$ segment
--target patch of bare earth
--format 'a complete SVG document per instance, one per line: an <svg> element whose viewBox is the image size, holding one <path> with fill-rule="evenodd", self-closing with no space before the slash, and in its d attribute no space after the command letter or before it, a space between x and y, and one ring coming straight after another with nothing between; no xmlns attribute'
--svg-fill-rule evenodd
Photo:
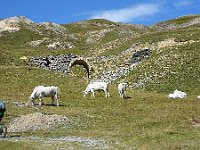
<svg viewBox="0 0 200 150"><path fill-rule="evenodd" d="M35 113L30 114L19 116L21 117L16 118L10 122L10 123L8 126L8 132L24 132L40 130L46 130L54 128L60 126L65 126L69 125L70 122L68 118L65 116L55 114L51 115L43 114L39 112L37 112Z"/></svg>
<svg viewBox="0 0 200 150"><path fill-rule="evenodd" d="M191 124L196 127L200 127L200 119L198 119L192 118Z"/></svg>

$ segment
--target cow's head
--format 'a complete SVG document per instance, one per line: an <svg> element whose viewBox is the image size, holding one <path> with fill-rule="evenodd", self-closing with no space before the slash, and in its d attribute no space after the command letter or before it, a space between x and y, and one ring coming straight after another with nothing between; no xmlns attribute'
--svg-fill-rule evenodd
<svg viewBox="0 0 200 150"><path fill-rule="evenodd" d="M29 99L32 105L34 106L34 97L30 96Z"/></svg>
<svg viewBox="0 0 200 150"><path fill-rule="evenodd" d="M89 91L85 90L84 92L83 90L84 96L85 98L86 96L87 95Z"/></svg>

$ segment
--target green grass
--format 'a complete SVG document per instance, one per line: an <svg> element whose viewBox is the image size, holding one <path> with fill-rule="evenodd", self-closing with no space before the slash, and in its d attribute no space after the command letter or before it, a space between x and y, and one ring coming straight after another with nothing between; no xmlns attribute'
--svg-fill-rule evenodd
<svg viewBox="0 0 200 150"><path fill-rule="evenodd" d="M91 19L93 20L89 20L75 23L69 24L65 24L63 25L66 29L68 32L74 33L83 34L89 31L96 30L100 30L106 26L108 26L105 28L109 28L109 25L116 25L116 23L106 20L102 19Z"/></svg>
<svg viewBox="0 0 200 150"><path fill-rule="evenodd" d="M115 84L111 85L110 90L111 98L105 98L103 93L96 93L96 99L89 96L84 98L82 92L85 88L87 84L84 78L68 76L61 74L55 74L54 72L37 69L31 69L30 67L12 68L0 68L2 74L0 79L1 87L1 98L7 101L8 107L5 116L5 120L7 123L14 117L24 114L32 113L37 111L49 114L57 114L66 115L71 120L71 124L69 127L48 131L38 131L30 133L17 133L21 136L27 136L52 137L59 136L57 137L69 136L86 137L105 140L110 149L165 149L179 149L183 148L188 149L196 149L200 148L199 141L199 135L200 128L191 126L191 120L193 116L199 119L200 111L198 107L199 102L195 97L197 95L190 95L186 100L172 100L167 98L167 93L162 93L148 92L141 90L128 89L127 94L129 98L124 100L120 99ZM27 102L32 90L37 85L58 85L61 89L61 107L51 106L45 106L38 109L27 107L18 107L11 103L14 102ZM16 147L22 147L36 149L38 147L34 141L18 142L9 142L11 150ZM76 149L84 148L84 146L69 143L71 147L80 147ZM41 147L45 149L49 149L49 146L41 142ZM47 104L51 104L50 99L43 100ZM5 148L8 142L1 143Z"/></svg>
<svg viewBox="0 0 200 150"><path fill-rule="evenodd" d="M24 149L36 150L37 148L38 150L42 147L38 146L38 144L34 143L18 142L12 141L0 141L1 149L2 150L17 149L21 150ZM48 149L47 147L46 149ZM50 149L50 146L49 147Z"/></svg>
<svg viewBox="0 0 200 150"><path fill-rule="evenodd" d="M73 136L78 137L85 137L104 140L109 149L152 149L156 150L165 149L200 149L199 139L200 137L200 128L192 125L192 117L200 119L199 101L196 98L200 91L199 84L200 75L199 52L199 26L195 25L188 28L166 31L155 32L148 30L143 31L133 27L123 26L117 26L113 31L108 33L100 40L100 44L88 45L84 42L87 31L101 30L114 23L104 20L91 20L86 23L89 26L82 26L82 24L73 24L65 25L67 32L76 35L79 39L74 41L77 47L69 50L56 50L50 51L43 47L39 47L35 48L27 46L27 42L40 39L44 36L63 39L52 33L47 34L42 27L43 36L37 35L32 31L24 29L20 32L12 33L4 32L0 38L0 70L1 74L0 79L0 99L7 101L7 109L4 122L8 124L13 119L18 116L36 112L41 112L47 114L55 114L66 115L71 121L70 125L66 127L61 127L48 131L39 131L23 133L12 133L24 137L41 137L41 138ZM96 98L89 96L83 98L83 92L88 84L85 72L81 66L74 66L70 75L55 72L32 67L20 61L19 58L23 56L40 56L64 54L78 54L86 56L92 56L103 46L108 44L114 40L119 39L118 45L101 53L100 55L111 56L117 55L128 48L135 43L150 44L168 39L174 37L176 42L194 41L181 46L167 47L161 50L153 49L153 53L152 57L144 61L125 79L133 83L138 83L143 80L145 84L139 87L128 88L127 93L128 98L123 100L119 98L116 82L110 86L110 93L111 97L105 98L102 92L96 93ZM36 108L30 107L19 107L13 104L13 102L28 102L28 99L34 87L40 85L52 85L59 86L61 90L60 107L52 106L45 106ZM38 146L38 141L30 140L22 140L18 141L4 140L0 142L0 149L56 149L60 149L64 147L68 149L89 149L85 144L76 142L56 143L47 144L41 141ZM175 100L167 98L167 95L176 89L185 91L188 95L188 98ZM124 35L117 34L124 29L139 33L146 33L137 37ZM188 18L181 18L179 22L181 24L191 20ZM43 100L45 104L50 104L52 100L48 99ZM114 59L112 63L116 65L120 61ZM103 24L100 28L95 24ZM125 36L128 40L122 42ZM94 50L92 54L87 50ZM102 66L102 64L97 65Z"/></svg>
<svg viewBox="0 0 200 150"><path fill-rule="evenodd" d="M0 45L1 49L14 49L27 48L28 46L27 42L38 40L44 37L45 36L40 35L37 33L33 31L27 29L23 29L17 32L12 33L10 32L4 31L0 38L1 43Z"/></svg>

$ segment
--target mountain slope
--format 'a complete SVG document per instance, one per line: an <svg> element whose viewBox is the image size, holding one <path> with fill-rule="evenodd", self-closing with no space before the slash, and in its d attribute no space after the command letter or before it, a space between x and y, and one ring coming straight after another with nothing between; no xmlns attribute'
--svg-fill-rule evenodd
<svg viewBox="0 0 200 150"><path fill-rule="evenodd" d="M20 148L29 149L124 149L152 149L156 150L165 149L200 149L199 139L200 127L200 113L198 96L200 89L199 85L200 79L199 43L200 27L198 20L195 24L189 24L196 18L188 16L187 20L184 20L184 24L188 22L189 26L175 28L159 27L148 27L141 25L133 25L116 23L105 20L93 20L83 21L65 25L59 25L52 23L35 23L24 17L16 17L1 20L0 45L0 88L0 98L6 102L7 108L3 121L8 126L8 138L0 140L1 149L15 150ZM73 57L77 55L85 59L91 64L93 69L90 80L103 77L107 77L115 79L109 86L110 98L105 98L104 93L98 92L95 93L96 97L84 96L82 92L86 88L88 81L84 73L84 68L79 65L74 65L70 74L48 70L33 66L29 61L21 61L27 58L47 57L56 63L55 55L60 58L64 58L69 54ZM38 107L38 99L35 106L30 106L30 102L29 97L34 87L39 85L50 85L59 86L61 93L59 98L60 106L51 106L51 98L44 98L44 105ZM54 115L58 115L68 119L67 123L58 126L54 128L50 122L43 117L37 116L38 112L47 117ZM130 83L126 93L126 99L120 99L117 87L117 82L126 81ZM173 100L166 96L176 89L183 91L188 94L186 99L182 100L177 99ZM27 132L16 132L25 127ZM13 132L9 132L10 126L14 126ZM35 116L37 120L36 122L29 116ZM48 129L44 129L45 126L52 127ZM177 19L168 21L170 22L177 21ZM43 126L36 128L40 124ZM54 123L58 121L53 119Z"/></svg>
<svg viewBox="0 0 200 150"><path fill-rule="evenodd" d="M53 23L36 23L24 17L16 17L0 20L0 45L1 65L23 65L23 63L18 59L23 56L29 57L66 54L70 54L70 53L82 56L89 60L94 69L92 76L92 78L100 78L103 73L109 72L107 76L113 75L113 72L119 72L121 67L127 67L127 62L133 59L134 53L143 49L149 49L153 51L150 58L142 61L137 67L130 69L128 66L129 71L124 71L124 77L120 75L118 80L129 80L134 88L144 88L149 90L153 90L165 92L170 91L176 88L180 88L194 93L198 93L199 75L199 49L200 19L199 15L193 15L191 16L184 16L176 19L158 23L149 27L141 25L122 24L100 19L78 22L70 24L60 25Z"/></svg>

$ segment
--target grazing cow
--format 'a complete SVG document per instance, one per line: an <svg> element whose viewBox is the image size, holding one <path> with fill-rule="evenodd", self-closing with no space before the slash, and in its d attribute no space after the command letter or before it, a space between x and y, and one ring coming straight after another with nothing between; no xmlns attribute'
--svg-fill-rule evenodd
<svg viewBox="0 0 200 150"><path fill-rule="evenodd" d="M58 96L60 92L60 89L58 87L52 86L46 86L48 87L42 86L38 86L36 87L35 87L30 97L32 104L33 106L34 104L34 100L38 98L40 102L39 103L40 107L43 103L42 98L45 97L51 97L52 99L52 106L54 102L54 98L56 99L57 105L58 107L59 105Z"/></svg>
<svg viewBox="0 0 200 150"><path fill-rule="evenodd" d="M119 93L121 98L125 98L125 92L128 85L127 83L123 82L119 84L118 87L118 91Z"/></svg>
<svg viewBox="0 0 200 150"><path fill-rule="evenodd" d="M101 81L97 80L99 81L94 81L88 84L88 85L84 92L84 98L90 91L92 94L94 98L95 96L94 92L99 90L103 90L105 92L105 96L108 97L110 96L108 90L108 84L106 82L102 81Z"/></svg>
<svg viewBox="0 0 200 150"><path fill-rule="evenodd" d="M187 96L187 94L185 92L179 91L176 89L174 92L168 95L169 98L186 98Z"/></svg>

